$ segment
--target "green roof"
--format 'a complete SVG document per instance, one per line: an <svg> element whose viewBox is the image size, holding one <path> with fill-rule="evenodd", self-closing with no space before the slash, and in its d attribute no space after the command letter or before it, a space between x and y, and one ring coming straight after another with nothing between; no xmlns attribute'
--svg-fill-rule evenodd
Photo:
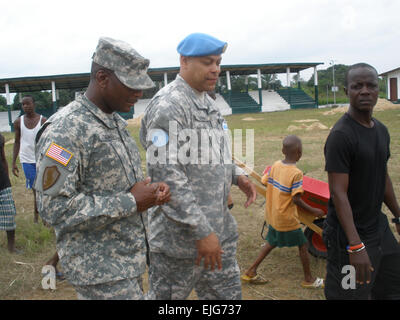
<svg viewBox="0 0 400 320"><path fill-rule="evenodd" d="M27 92L47 90L51 90L51 81L55 82L56 89L82 89L87 87L90 77L90 73L79 73L77 74L67 74L43 76L38 76L11 78L0 79L0 93L5 93L5 85L9 84L10 92ZM221 76L224 76L226 71L230 71L230 75L245 75L256 74L258 69L260 69L262 74L286 73L286 68L290 67L292 74L324 63L319 62L317 63L282 63L260 64L221 65ZM168 81L174 80L179 71L179 67L165 67L163 68L149 68L148 73L153 81L164 81L164 73L167 73Z"/></svg>

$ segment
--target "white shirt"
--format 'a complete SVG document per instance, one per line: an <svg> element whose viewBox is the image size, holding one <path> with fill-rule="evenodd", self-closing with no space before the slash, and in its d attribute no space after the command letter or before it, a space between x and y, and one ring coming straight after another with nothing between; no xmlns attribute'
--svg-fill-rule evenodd
<svg viewBox="0 0 400 320"><path fill-rule="evenodd" d="M42 120L42 115L37 124L33 129L29 129L25 126L24 121L24 115L23 115L20 122L21 132L20 150L19 154L20 162L23 163L36 163L35 154L35 141L36 135L40 128Z"/></svg>

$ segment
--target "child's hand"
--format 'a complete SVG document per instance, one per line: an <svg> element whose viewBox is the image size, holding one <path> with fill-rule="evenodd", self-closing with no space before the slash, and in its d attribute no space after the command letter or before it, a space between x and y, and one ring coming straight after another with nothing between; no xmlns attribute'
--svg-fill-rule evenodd
<svg viewBox="0 0 400 320"><path fill-rule="evenodd" d="M313 213L316 217L320 218L324 216L325 214L325 213L322 209L316 208L315 209Z"/></svg>

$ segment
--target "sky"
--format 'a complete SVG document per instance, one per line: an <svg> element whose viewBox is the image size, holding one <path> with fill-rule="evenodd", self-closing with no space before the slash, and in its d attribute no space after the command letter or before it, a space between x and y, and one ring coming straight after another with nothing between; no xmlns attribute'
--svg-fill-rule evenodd
<svg viewBox="0 0 400 320"><path fill-rule="evenodd" d="M256 64L298 62L323 62L319 69L326 69L332 60L336 64L349 64L365 62L375 66L379 73L400 67L400 0L342 0L272 1L268 0L256 1L216 0L190 1L170 0L166 1L146 0L125 1L121 0L103 1L72 0L66 1L47 1L0 0L0 79L30 76L40 76L89 72L92 56L100 36L107 36L128 42L142 55L150 60L150 68L179 66L179 58L176 47L185 36L193 32L208 33L228 43L227 51L223 55L222 64ZM312 73L311 68L300 75L307 81Z"/></svg>

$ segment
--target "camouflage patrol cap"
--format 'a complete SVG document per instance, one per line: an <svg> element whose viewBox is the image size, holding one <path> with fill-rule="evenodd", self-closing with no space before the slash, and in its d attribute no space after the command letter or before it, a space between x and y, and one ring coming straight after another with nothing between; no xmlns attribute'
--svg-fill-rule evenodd
<svg viewBox="0 0 400 320"><path fill-rule="evenodd" d="M147 74L147 70L150 61L142 56L127 43L123 41L117 40L107 37L100 37L96 50L92 58L94 62L108 69L112 70L118 79L126 86L132 89L143 90L151 88L155 86L153 82Z"/></svg>

